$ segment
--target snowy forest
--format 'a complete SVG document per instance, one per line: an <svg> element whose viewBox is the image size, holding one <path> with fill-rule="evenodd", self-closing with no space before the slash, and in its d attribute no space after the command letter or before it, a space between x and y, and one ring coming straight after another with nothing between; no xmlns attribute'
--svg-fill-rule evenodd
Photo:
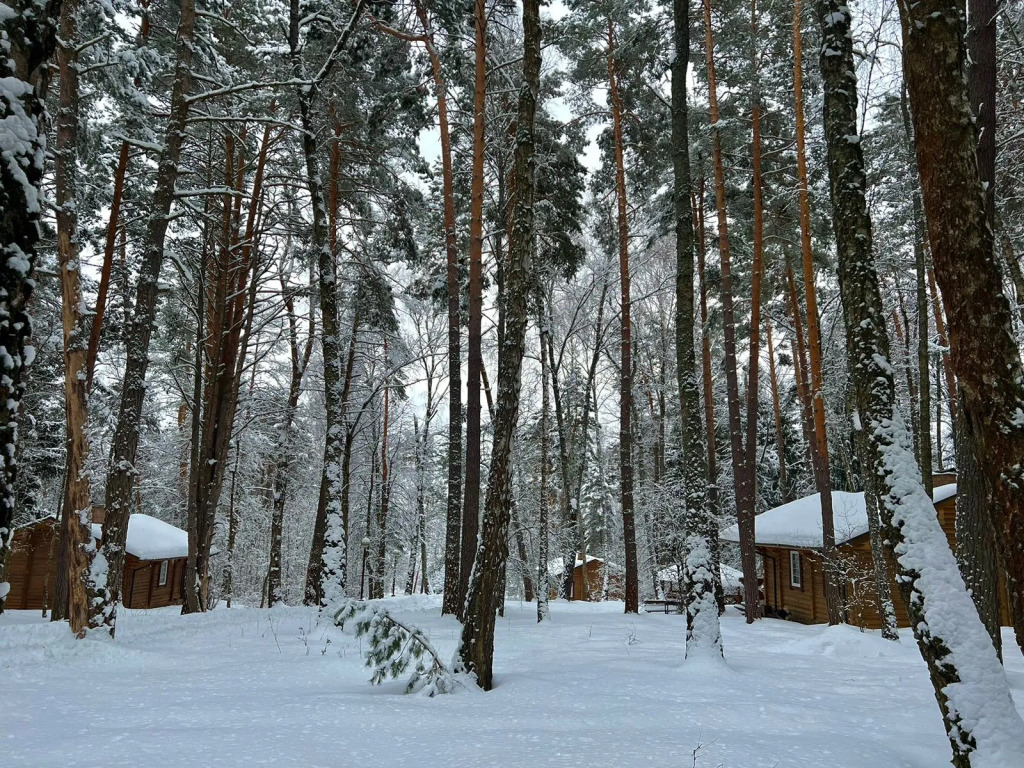
<svg viewBox="0 0 1024 768"><path fill-rule="evenodd" d="M673 663L643 679L649 693L689 686L695 699L719 695L775 708L727 682L730 666L822 642L817 654L875 654L889 679L910 674L913 692L877 694L854 723L805 744L803 759L733 738L710 714L681 729L669 754L651 737L652 765L935 766L1006 768L1024 765L1024 337L1024 3L1019 0L745 0L333 0L2 0L0 7L0 248L0 680L0 735L9 727L15 765L68 765L70 742L19 754L18 722L44 743L58 726L40 722L44 691L13 670L53 653L84 666L92 654L137 653L180 630L200 648L204 632L260 636L264 653L365 661L376 684L410 675L409 692L502 691L504 677L561 666L581 633L626 632L623 657L594 656L580 675L600 678L605 665ZM900 716L913 701L919 747L891 759L901 735L859 736L876 749L825 760L822 750ZM641 764L601 742L629 721L606 713L595 747L612 765ZM564 669L540 690L553 713L580 679ZM535 755L497 753L442 765L547 765ZM873 679L870 664L819 678ZM810 685L783 694L814 710ZM495 704L509 718L529 697ZM338 765L321 754L294 765Z"/></svg>

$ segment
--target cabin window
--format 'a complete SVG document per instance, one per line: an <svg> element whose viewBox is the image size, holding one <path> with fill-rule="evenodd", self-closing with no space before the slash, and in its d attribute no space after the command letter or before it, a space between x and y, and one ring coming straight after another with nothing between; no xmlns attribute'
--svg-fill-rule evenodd
<svg viewBox="0 0 1024 768"><path fill-rule="evenodd" d="M790 584L791 588L802 589L801 557L799 552L795 551L790 551Z"/></svg>
<svg viewBox="0 0 1024 768"><path fill-rule="evenodd" d="M168 572L168 561L161 561L161 563L159 571L158 586L163 586L167 584Z"/></svg>

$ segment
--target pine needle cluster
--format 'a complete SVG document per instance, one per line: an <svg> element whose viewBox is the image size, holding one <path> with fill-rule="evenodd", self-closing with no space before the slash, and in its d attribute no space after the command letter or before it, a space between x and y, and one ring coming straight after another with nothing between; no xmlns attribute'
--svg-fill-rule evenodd
<svg viewBox="0 0 1024 768"><path fill-rule="evenodd" d="M422 693L429 696L454 692L461 684L443 661L422 630L398 620L384 608L349 599L335 614L334 621L337 626L344 629L346 624L354 622L356 637L366 637L368 641L365 664L373 670L370 680L373 684L380 684L387 680L400 678L411 669L412 673L404 693Z"/></svg>

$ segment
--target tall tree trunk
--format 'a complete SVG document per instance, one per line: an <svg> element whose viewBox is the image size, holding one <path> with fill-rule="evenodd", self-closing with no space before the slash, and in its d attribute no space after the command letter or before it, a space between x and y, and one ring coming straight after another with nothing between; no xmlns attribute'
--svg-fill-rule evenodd
<svg viewBox="0 0 1024 768"><path fill-rule="evenodd" d="M735 317L727 207L720 127L720 118L715 73L713 35L711 21L710 0L704 0L705 49L709 88L709 109L712 132L716 206L718 221L718 235L721 266L721 293L724 339L724 364L726 376L728 419L737 510L752 507L745 465L746 456L740 410L741 406L737 368ZM753 551L752 525L741 525L741 551ZM745 584L753 584L755 590L757 577L755 568L751 573L744 572ZM749 556L746 567L750 567Z"/></svg>
<svg viewBox="0 0 1024 768"><path fill-rule="evenodd" d="M540 622L549 619L548 590L543 587L547 579L549 547L549 509L548 498L550 413L549 382L549 361L545 352L546 340L549 330L543 308L544 304L541 299L541 315L539 332L541 366L542 406L540 428L540 468L538 536L538 584L542 586L537 592L537 620Z"/></svg>
<svg viewBox="0 0 1024 768"><path fill-rule="evenodd" d="M106 484L104 529L100 555L107 566L106 585L101 608L104 624L112 636L116 629L116 615L121 596L126 537L137 470L135 466L149 359L149 347L155 318L159 276L165 252L165 243L175 191L182 146L185 138L189 108L187 97L191 84L191 69L195 32L195 0L182 0L175 42L175 63L168 119L160 154L135 302L126 340L126 363L117 419L112 440L111 457Z"/></svg>
<svg viewBox="0 0 1024 768"><path fill-rule="evenodd" d="M741 542L740 551L744 583L744 603L746 620L749 624L760 616L760 604L755 547L756 481L756 461L759 391L760 338L762 281L764 268L763 261L763 217L761 162L760 89L757 72L759 55L755 45L758 39L756 5L756 0L752 0L751 20L753 47L751 55L754 72L752 118L753 214L753 264L748 364L746 440L742 482L744 486L743 495L737 493L737 516Z"/></svg>
<svg viewBox="0 0 1024 768"><path fill-rule="evenodd" d="M372 572L370 594L371 598L384 598L384 584L387 549L387 526L390 502L391 479L389 475L390 466L388 452L390 425L390 388L385 380L383 392L383 423L381 445L381 488L380 501L375 521L376 555L374 568ZM387 342L385 338L384 345L385 366L387 358Z"/></svg>
<svg viewBox="0 0 1024 768"><path fill-rule="evenodd" d="M482 291L483 211L484 180L486 73L486 45L487 21L485 0L474 0L475 59L472 175L471 180L467 360L465 493L462 513L461 558L459 592L459 611L463 610L477 544L479 530L481 467L481 384L482 350Z"/></svg>
<svg viewBox="0 0 1024 768"><path fill-rule="evenodd" d="M518 417L522 359L524 355L534 240L534 122L540 86L541 44L539 0L523 0L524 80L519 92L514 161L514 199L506 276L506 325L499 361L493 446L480 543L468 594L464 625L454 667L474 675L477 683L484 691L492 688L492 673L495 614L502 600L498 588L503 581L507 553L507 536L512 500L512 448Z"/></svg>
<svg viewBox="0 0 1024 768"><path fill-rule="evenodd" d="M435 47L432 26L422 2L416 0L416 12L425 33L425 43L431 64L437 102L442 166L442 190L444 216L448 327L448 364L449 392L447 465L448 469L445 550L445 574L443 592L442 614L460 614L462 606L460 601L461 567L462 437L462 408L459 259L457 242L451 138L447 110L447 90L440 59Z"/></svg>
<svg viewBox="0 0 1024 768"><path fill-rule="evenodd" d="M66 453L63 511L61 522L61 546L67 552L68 574L67 615L72 633L80 637L97 624L95 599L98 595L96 577L104 574L91 572L96 548L91 529L90 483L86 465L88 457L86 369L88 326L80 283L79 248L77 225L77 154L79 99L77 13L77 0L65 0L61 9L58 33L60 42L57 49L60 83L55 159L58 244L58 260L60 275L65 373L64 381L65 399Z"/></svg>
<svg viewBox="0 0 1024 768"><path fill-rule="evenodd" d="M100 343L113 260L119 223L120 210L123 198L124 183L127 172L130 144L126 140L122 144L114 177L113 194L108 222L104 254L95 308L88 342L86 384L87 392L91 390Z"/></svg>
<svg viewBox="0 0 1024 768"><path fill-rule="evenodd" d="M904 42L904 68L911 100L919 167L935 272L947 311L951 363L963 395L963 406L973 434L977 461L991 486L993 519L1000 556L1006 575L1018 644L1024 646L1024 519L1024 496L1019 489L1024 479L1024 369L1013 333L1010 305L1002 291L1002 278L995 254L978 167L977 138L964 76L965 60L962 7L948 0L925 0L912 7L900 7Z"/></svg>
<svg viewBox="0 0 1024 768"><path fill-rule="evenodd" d="M327 492L328 478L322 474L320 493L307 567L304 603L308 605L320 605L323 598L324 568L324 553L326 540L328 501ZM349 485L351 452L354 439L354 426L343 419L341 423L345 434L341 460L341 528L347 542L349 530ZM356 346L361 319L357 308L353 313L352 322L345 367L341 400L343 404L348 402L354 376ZM325 445L325 462L329 445Z"/></svg>
<svg viewBox="0 0 1024 768"><path fill-rule="evenodd" d="M708 289L705 270L706 255L705 236L704 193L705 181L702 175L700 183L700 192L696 208L697 254L697 267L700 290L702 373L703 401L707 447L707 501L709 518L714 524L709 530L712 561L714 565L712 577L714 581L719 614L724 613L725 606L720 567L720 542L718 532L719 509L715 405L714 407L711 336L708 307Z"/></svg>
<svg viewBox="0 0 1024 768"><path fill-rule="evenodd" d="M608 32L607 68L610 101L612 109L616 179L617 220L621 299L620 423L619 435L621 508L625 554L625 613L639 613L638 566L634 512L631 414L632 408L632 382L631 311L628 213L626 193L621 99L618 90L618 68L615 58L615 42L613 25L609 19Z"/></svg>
<svg viewBox="0 0 1024 768"><path fill-rule="evenodd" d="M230 193L222 195L220 244L206 283L208 314L205 383L202 404L202 424L200 448L193 470L193 479L196 489L188 510L189 556L186 562L183 613L206 611L209 607L210 567L212 541L217 511L222 493L239 397L239 393L254 307L256 280L249 281L256 224L261 198L266 145L269 140L269 129L265 129L262 161L258 165L250 202L245 244L239 242L240 201L237 208ZM227 133L225 137L224 189L229 190L242 187L244 133L237 156L235 134Z"/></svg>
<svg viewBox="0 0 1024 768"><path fill-rule="evenodd" d="M801 0L795 0L793 16L794 84L796 123L795 131L798 174L802 262L809 357L809 378L813 427L813 447L811 452L816 487L820 497L823 544L821 553L829 624L834 625L844 622L839 570L836 560L832 491L826 425L821 341L820 336L811 237L811 222L806 161L802 74L802 43Z"/></svg>
<svg viewBox="0 0 1024 768"><path fill-rule="evenodd" d="M793 353L793 361L794 375L799 408L801 429L805 444L807 459L813 470L813 455L814 447L812 410L809 384L806 340L803 330L803 316L800 306L793 270L787 255L786 262L787 308L793 322L793 337L791 341L791 349Z"/></svg>
<svg viewBox="0 0 1024 768"><path fill-rule="evenodd" d="M779 462L779 478L781 502L785 504L792 500L791 490L789 485L785 441L783 430L783 419L779 391L771 322L770 317L766 317L766 326L765 330L769 360L769 377L771 386L776 439L776 446Z"/></svg>
<svg viewBox="0 0 1024 768"><path fill-rule="evenodd" d="M717 525L708 502L707 485L707 451L702 430L700 396L697 384L694 317L694 223L692 206L686 80L690 53L689 0L673 0L673 40L676 53L671 69L673 180L676 226L675 344L677 391L680 409L682 456L678 463L685 498L683 550L673 553L686 604L687 622L687 656L721 655L721 636L714 574L716 569L713 541L717 536Z"/></svg>
<svg viewBox="0 0 1024 768"><path fill-rule="evenodd" d="M982 620L1000 657L1002 653L1000 622L1002 596L998 577L999 567L993 523L992 494L975 456L976 437L970 433L971 422L962 398L957 410L951 412L959 485L956 503L957 555L960 568ZM997 64L996 21L998 10L995 0L968 0L968 28L966 39L968 54L968 97L975 113L979 130L977 150L978 172L984 188L986 220L990 229L995 233L996 213L995 195L997 150L996 139ZM1004 248L1019 303L1024 302L1020 289L1021 283L1020 267L1011 250ZM950 401L956 397L955 391L947 384ZM1018 612L1015 623L1021 636Z"/></svg>
<svg viewBox="0 0 1024 768"><path fill-rule="evenodd" d="M959 406L956 397L958 389L953 368L950 359L950 348L944 319L942 302L939 296L934 271L928 270L929 291L939 346L943 349L942 356L942 370L946 383L947 405L953 424L958 423L957 419Z"/></svg>
<svg viewBox="0 0 1024 768"><path fill-rule="evenodd" d="M323 350L326 422L326 436L322 484L325 503L324 532L320 571L320 610L330 612L345 596L347 569L347 538L342 511L343 482L341 468L344 442L345 398L341 364L337 264L330 247L326 204L319 167L318 133L313 120L313 108L320 79L311 86L303 84L297 90L306 181L312 203L311 251L316 254L322 331L321 344ZM298 82L306 81L299 42L301 16L299 0L290 0L288 44L293 76ZM327 60L318 73L318 78L326 77L341 51L345 48L365 5L365 0L356 0L349 20Z"/></svg>
<svg viewBox="0 0 1024 768"><path fill-rule="evenodd" d="M917 349L918 376L919 388L917 392L910 391L912 411L917 415L915 444L925 490L931 495L933 487L932 468L933 463L930 420L931 404L928 299L926 285L926 270L925 237L922 204L919 193L915 185L913 196L916 303L918 344ZM900 99L901 113L909 151L913 158L913 134L904 83L901 88ZM916 162L912 160L912 176L917 177Z"/></svg>
<svg viewBox="0 0 1024 768"><path fill-rule="evenodd" d="M578 503L572 501L571 479L572 474L568 431L566 427L559 377L559 367L556 363L552 334L551 297L542 290L538 290L538 304L541 314L540 322L545 329L542 339L541 353L542 357L546 355L554 407L558 444L561 488L560 499L561 514L564 530L563 562L568 562L569 557L575 560L576 553L586 551L586 531ZM565 596L570 598L574 585L571 571L567 571L563 580ZM585 568L582 575L582 594L578 598L588 600L589 581ZM576 452L576 461L585 461L585 455L585 450ZM602 306L598 313L600 318Z"/></svg>
<svg viewBox="0 0 1024 768"><path fill-rule="evenodd" d="M896 404L881 297L871 249L871 228L866 206L864 162L860 143L848 140L856 133L857 93L848 7L839 0L819 0L816 4L822 35L821 67L825 84L825 128L842 303L847 334L848 361L868 462L865 475L869 493L876 496L884 533L897 562L897 580L921 654L926 662L957 767L1011 765L1024 751L1024 724L1014 706L1002 669L962 581L911 452L909 436ZM916 64L915 57L927 53L927 66L909 78L913 98L925 70L930 84L941 81L940 50L922 44L947 26L934 1L929 0L915 25L916 10L903 20L911 29L906 50L908 71ZM919 140L928 148L927 109L915 108ZM929 214L936 256L941 253L939 229ZM925 152L919 152L923 179L933 180ZM948 197L955 208L973 198L963 188L960 195ZM944 114L955 101L943 98L940 109ZM926 181L926 206L933 190ZM975 189L978 214L982 199ZM973 145L964 154L973 160ZM958 81L963 107L963 81Z"/></svg>
<svg viewBox="0 0 1024 768"><path fill-rule="evenodd" d="M311 312L305 343L300 346L298 335L298 324L294 307L294 294L289 289L282 274L282 295L287 317L290 359L290 375L287 401L279 429L279 451L273 476L272 502L271 541L267 581L267 606L272 607L283 600L281 583L283 524L296 438L294 426L303 379L312 351L314 339L314 320Z"/></svg>
<svg viewBox="0 0 1024 768"><path fill-rule="evenodd" d="M971 433L972 425L961 408L954 434L957 463L957 486L955 525L957 546L956 555L961 574L971 594L979 615L998 654L1002 657L1002 642L1000 626L1002 596L999 581L999 566L995 533L990 512L992 500L987 480L978 465L974 450L975 438Z"/></svg>
<svg viewBox="0 0 1024 768"><path fill-rule="evenodd" d="M130 145L128 141L122 141L118 162L114 177L113 193L107 227L103 259L94 315L92 321L88 343L86 379L86 392L91 391L104 319L117 233L119 229L120 212L123 199L124 185L130 154ZM142 14L137 41L137 45L141 47L148 44L151 30L151 24L149 10L150 0L140 0L139 6ZM135 82L137 88L142 83L137 75Z"/></svg>

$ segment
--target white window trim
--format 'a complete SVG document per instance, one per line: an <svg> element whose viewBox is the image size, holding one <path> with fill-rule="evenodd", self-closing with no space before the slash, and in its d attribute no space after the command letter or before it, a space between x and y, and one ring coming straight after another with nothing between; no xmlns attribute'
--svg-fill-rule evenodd
<svg viewBox="0 0 1024 768"><path fill-rule="evenodd" d="M789 553L790 575L790 587L794 589L802 589L802 581L801 556L799 552L791 549Z"/></svg>
<svg viewBox="0 0 1024 768"><path fill-rule="evenodd" d="M158 586L166 586L168 578L169 562L165 560L161 562L159 571L158 580Z"/></svg>

